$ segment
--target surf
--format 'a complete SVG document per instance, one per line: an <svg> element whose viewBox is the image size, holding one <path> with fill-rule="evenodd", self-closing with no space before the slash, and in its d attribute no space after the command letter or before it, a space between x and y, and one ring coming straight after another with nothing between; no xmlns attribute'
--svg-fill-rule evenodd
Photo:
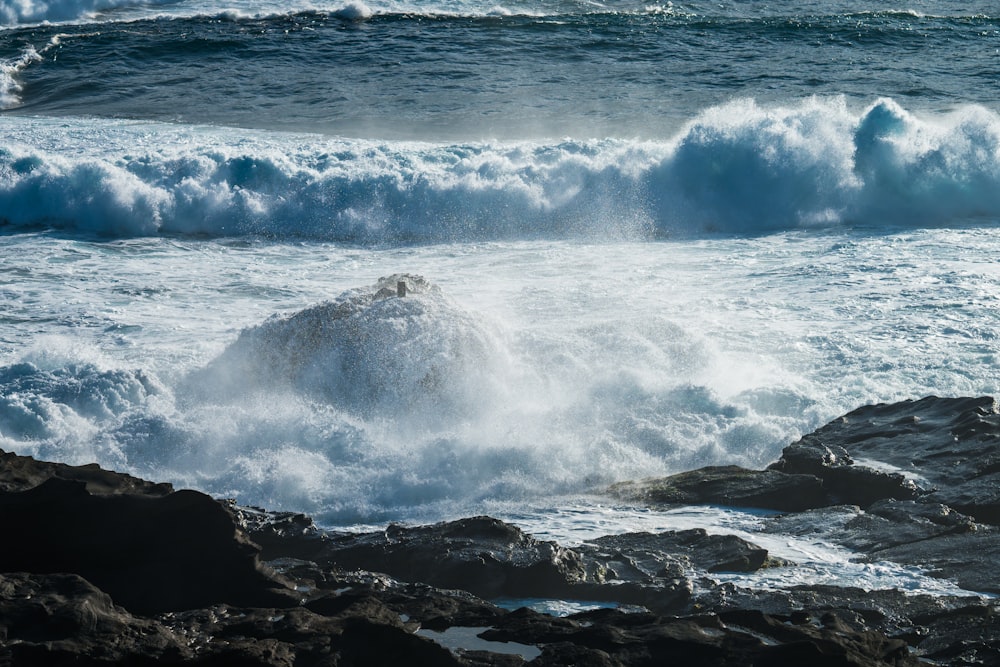
<svg viewBox="0 0 1000 667"><path fill-rule="evenodd" d="M842 99L814 98L789 106L767 106L745 99L704 110L671 139L660 141L601 140L597 141L446 143L376 141L206 127L84 120L4 119L7 140L0 152L0 208L6 233L45 230L112 238L176 235L314 240L383 247L430 243L527 239L645 240L862 226L874 228L918 227L1000 219L1000 116L982 107L968 106L947 114L913 114L891 99L881 99L856 112Z"/></svg>

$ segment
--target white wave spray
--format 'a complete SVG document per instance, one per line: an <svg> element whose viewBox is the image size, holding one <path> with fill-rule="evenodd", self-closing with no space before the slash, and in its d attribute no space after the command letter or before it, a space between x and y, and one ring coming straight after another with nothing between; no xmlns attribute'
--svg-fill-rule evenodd
<svg viewBox="0 0 1000 667"><path fill-rule="evenodd" d="M704 111L669 142L600 141L547 144L451 144L383 143L261 133L237 138L223 131L137 124L123 127L86 126L102 135L100 152L71 157L74 138L63 135L62 153L44 149L66 130L42 121L9 120L9 143L0 153L0 209L5 224L15 228L47 227L113 237L173 234L302 238L385 245L450 241L531 238L640 238L718 233L763 233L825 225L941 225L974 218L1000 219L1000 117L980 107L969 107L949 115L920 119L890 100L879 100L858 115L841 100L812 99L792 107L767 108L745 100Z"/></svg>

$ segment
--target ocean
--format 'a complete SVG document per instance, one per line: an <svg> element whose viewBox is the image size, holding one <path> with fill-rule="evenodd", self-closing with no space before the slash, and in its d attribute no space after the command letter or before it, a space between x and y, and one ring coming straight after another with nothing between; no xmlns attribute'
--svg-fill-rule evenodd
<svg viewBox="0 0 1000 667"><path fill-rule="evenodd" d="M73 464L92 463L269 509L307 512L326 528L347 529L491 514L566 543L605 533L699 525L752 532L760 517L728 510L658 512L617 505L600 493L613 482L675 473L714 463L764 467L797 438L859 405L927 396L996 395L1000 389L1000 10L988 2L612 2L564 0L372 0L362 2L0 0L0 449ZM819 578L928 591L942 585L912 571L860 567L829 545L783 544ZM406 282L407 296L374 297Z"/></svg>

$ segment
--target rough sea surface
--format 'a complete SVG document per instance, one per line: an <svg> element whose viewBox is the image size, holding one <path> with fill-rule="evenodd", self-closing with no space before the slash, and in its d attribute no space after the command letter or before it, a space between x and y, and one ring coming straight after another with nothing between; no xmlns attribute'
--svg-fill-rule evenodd
<svg viewBox="0 0 1000 667"><path fill-rule="evenodd" d="M689 519L613 507L594 495L613 482L719 464L766 466L795 438L862 404L921 397L998 394L1000 357L1000 9L988 2L614 2L433 0L378 3L65 0L0 2L0 449L56 460L100 465L274 509L306 511L330 527L495 514L559 539L680 525ZM426 279L407 297L376 298L378 279L403 272ZM828 575L872 584L843 554L813 549ZM694 521L731 525L710 513ZM755 517L736 520L751 532Z"/></svg>

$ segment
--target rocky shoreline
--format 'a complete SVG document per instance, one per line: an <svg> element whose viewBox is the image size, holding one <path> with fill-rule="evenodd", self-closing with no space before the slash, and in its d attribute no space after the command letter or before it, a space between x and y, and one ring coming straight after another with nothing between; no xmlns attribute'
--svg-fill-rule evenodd
<svg viewBox="0 0 1000 667"><path fill-rule="evenodd" d="M910 565L958 584L969 595L931 595L824 585L762 590L714 580L711 573L750 573L795 565L740 537L690 530L610 535L571 548L536 538L492 517L473 517L431 526L391 526L369 534L322 532L306 516L246 507L89 466L73 467L0 452L0 665L248 665L301 667L327 665L831 665L1000 665L1000 568L1000 418L993 398L931 398L859 408L792 444L765 471L715 466L660 479L615 484L608 494L654 507L716 505L776 510L764 521L766 534L808 535L851 550L863 562ZM497 602L527 598L588 601L601 607L561 618Z"/></svg>

